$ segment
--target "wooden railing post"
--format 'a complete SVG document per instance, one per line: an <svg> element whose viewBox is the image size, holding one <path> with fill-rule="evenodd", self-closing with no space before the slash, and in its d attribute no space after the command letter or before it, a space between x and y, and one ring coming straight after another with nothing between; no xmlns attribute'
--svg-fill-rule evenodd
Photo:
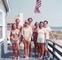
<svg viewBox="0 0 62 60"><path fill-rule="evenodd" d="M53 43L53 52L55 55L55 48L54 50L55 46L55 43ZM55 56L53 54L53 60Z"/></svg>

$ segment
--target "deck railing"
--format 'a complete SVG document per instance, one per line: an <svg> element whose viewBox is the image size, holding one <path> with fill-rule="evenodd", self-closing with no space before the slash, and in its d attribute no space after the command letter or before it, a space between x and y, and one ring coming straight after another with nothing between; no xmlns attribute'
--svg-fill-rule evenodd
<svg viewBox="0 0 62 60"><path fill-rule="evenodd" d="M48 49L52 56L51 58L54 60L54 59L61 60L62 60L62 46L61 46L54 42L50 40L48 40Z"/></svg>

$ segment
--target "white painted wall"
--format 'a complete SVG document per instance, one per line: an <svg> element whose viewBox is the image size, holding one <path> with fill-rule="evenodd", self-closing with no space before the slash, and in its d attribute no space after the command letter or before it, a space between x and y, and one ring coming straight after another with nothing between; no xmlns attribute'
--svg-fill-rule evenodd
<svg viewBox="0 0 62 60"><path fill-rule="evenodd" d="M0 9L4 11L6 14L5 8L3 4L2 0L0 0Z"/></svg>
<svg viewBox="0 0 62 60"><path fill-rule="evenodd" d="M4 38L0 39L0 43L2 41L4 41L4 52L7 53L7 45L6 32L6 27L7 21L6 23L7 18L6 20L7 16L6 11L3 3L2 0L0 0L0 10L3 14L2 21L3 19L3 27L4 25L3 30L3 37ZM0 16L0 18L1 18L1 17ZM1 21L0 20L0 22L1 22Z"/></svg>

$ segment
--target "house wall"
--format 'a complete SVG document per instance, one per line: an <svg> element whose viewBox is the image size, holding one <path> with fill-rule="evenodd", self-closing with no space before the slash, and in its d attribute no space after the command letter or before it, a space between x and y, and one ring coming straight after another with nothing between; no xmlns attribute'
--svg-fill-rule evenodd
<svg viewBox="0 0 62 60"><path fill-rule="evenodd" d="M0 39L0 42L4 41L4 53L8 52L7 51L7 42L6 33L6 27L7 21L6 23L7 18L7 14L4 4L2 0L0 0L0 11L1 9L4 13L4 19L5 23L4 21L5 25L4 26L5 28L3 28L5 32L4 35L5 37L2 39ZM1 22L1 21L0 20L0 22Z"/></svg>
<svg viewBox="0 0 62 60"><path fill-rule="evenodd" d="M5 7L4 6L2 0L0 0L0 9L4 11L6 13Z"/></svg>

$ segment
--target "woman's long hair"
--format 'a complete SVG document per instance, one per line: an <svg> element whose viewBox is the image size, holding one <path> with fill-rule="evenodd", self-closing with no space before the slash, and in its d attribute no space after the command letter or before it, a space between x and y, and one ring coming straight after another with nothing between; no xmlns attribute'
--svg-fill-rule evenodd
<svg viewBox="0 0 62 60"><path fill-rule="evenodd" d="M44 22L42 21L40 21L39 26L40 29L41 25L42 24L43 24L42 28L43 26L44 28Z"/></svg>
<svg viewBox="0 0 62 60"><path fill-rule="evenodd" d="M11 30L14 30L14 24L16 23L13 23L11 27Z"/></svg>

